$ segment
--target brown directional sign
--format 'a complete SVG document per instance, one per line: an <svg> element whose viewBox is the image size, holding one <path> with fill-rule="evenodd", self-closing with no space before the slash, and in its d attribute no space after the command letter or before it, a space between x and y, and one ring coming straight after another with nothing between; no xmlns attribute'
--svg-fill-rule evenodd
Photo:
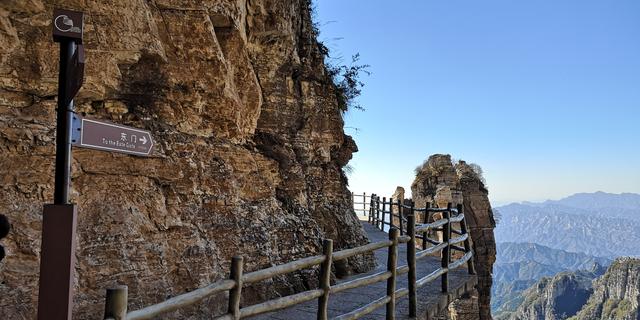
<svg viewBox="0 0 640 320"><path fill-rule="evenodd" d="M78 147L88 148L106 151L117 152L142 156L148 156L153 149L153 141L150 132L138 129L106 122L94 120L73 116L78 120L74 126L74 131L79 131L79 136L75 134L72 140L72 144Z"/></svg>
<svg viewBox="0 0 640 320"><path fill-rule="evenodd" d="M55 9L53 15L53 19L52 23L53 27L53 35L54 41L60 42L66 39L70 39L80 43L82 42L83 28L83 13L81 12L61 9Z"/></svg>

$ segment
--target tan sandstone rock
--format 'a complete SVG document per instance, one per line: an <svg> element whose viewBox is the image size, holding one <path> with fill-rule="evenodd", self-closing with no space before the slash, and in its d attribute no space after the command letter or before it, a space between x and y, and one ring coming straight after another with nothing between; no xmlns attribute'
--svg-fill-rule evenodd
<svg viewBox="0 0 640 320"><path fill-rule="evenodd" d="M496 255L496 246L493 231L495 224L487 190L480 175L474 170L473 166L463 161L453 164L450 155L443 155L437 154L430 157L417 171L416 177L411 187L414 200L419 206L423 206L428 202L434 202L440 207L445 207L450 202L454 205L463 204L465 216L472 239L474 254L474 260L478 276L477 292L471 293L468 299L461 299L451 304L450 310L442 317L452 319L491 319L490 298L492 281L491 274Z"/></svg>
<svg viewBox="0 0 640 320"><path fill-rule="evenodd" d="M113 1L15 1L11 0L0 3L0 189L0 212L7 214L15 227L5 242L9 256L0 265L0 319L33 319L36 310L42 205L52 201L58 46L52 41L50 20L54 6L85 11L86 80L76 100L77 109L91 117L151 130L157 147L150 159L78 149L74 150L72 190L73 201L79 205L74 316L78 319L101 318L105 288L118 282L129 285L130 309L137 309L228 276L230 257L242 253L250 271L319 253L321 238L333 238L335 250L363 244L367 241L352 208L342 168L357 149L351 137L344 134L343 122L312 26L308 0ZM312 271L282 277L249 287L243 304L305 288L315 282ZM170 318L207 319L225 306L225 296L216 296L195 307L173 313ZM373 264L369 258L352 259L346 269L364 272Z"/></svg>

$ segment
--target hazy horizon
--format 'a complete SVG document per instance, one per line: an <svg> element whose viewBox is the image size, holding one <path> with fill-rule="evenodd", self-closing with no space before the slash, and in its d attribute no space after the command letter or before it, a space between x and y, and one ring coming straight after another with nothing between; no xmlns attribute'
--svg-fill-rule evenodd
<svg viewBox="0 0 640 320"><path fill-rule="evenodd" d="M637 146L640 139L640 42L640 2L628 0L615 2L565 1L512 2L504 0L459 3L441 2L398 2L391 6L386 2L357 0L351 1L324 0L315 2L321 40L332 50L331 63L348 63L352 54L361 53L361 63L370 65L371 76L361 78L365 83L359 102L367 111L351 111L345 115L347 133L353 136L360 148L350 163L353 169L348 181L353 192L377 192L390 195L398 184L409 190L414 175L412 170L431 154L446 153L457 159L479 164L484 170L493 203L555 199L575 193L600 191L640 193L640 150Z"/></svg>

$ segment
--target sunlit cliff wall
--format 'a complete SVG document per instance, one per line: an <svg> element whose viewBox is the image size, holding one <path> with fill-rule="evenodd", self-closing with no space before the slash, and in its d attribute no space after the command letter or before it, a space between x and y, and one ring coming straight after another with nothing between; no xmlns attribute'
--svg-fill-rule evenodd
<svg viewBox="0 0 640 320"><path fill-rule="evenodd" d="M153 303L227 276L231 256L244 254L248 272L319 252L320 238L334 238L336 249L363 244L367 240L350 206L350 197L342 169L356 149L352 138L344 134L342 117L313 28L308 0L242 0L188 1L172 0L92 1L7 0L0 4L0 211L8 215L15 227L5 242L9 256L0 264L0 319L32 319L36 312L42 205L52 201L58 45L51 40L51 16L54 5L85 12L86 81L76 100L77 110L91 117L151 130L157 146L152 158L143 158L75 148L73 160L72 201L78 204L78 222L75 315L78 319L101 318L105 287L119 282L129 285L130 309ZM313 278L298 274L248 288L245 303L313 285ZM217 297L172 316L179 318L211 318L204 315L219 311L223 297ZM342 269L360 271L368 269L370 260L354 260Z"/></svg>

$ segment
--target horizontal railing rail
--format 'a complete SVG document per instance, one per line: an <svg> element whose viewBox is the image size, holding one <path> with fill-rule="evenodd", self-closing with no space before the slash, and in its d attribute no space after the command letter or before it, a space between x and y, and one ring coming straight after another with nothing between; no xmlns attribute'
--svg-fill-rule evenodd
<svg viewBox="0 0 640 320"><path fill-rule="evenodd" d="M328 305L330 296L340 292L386 281L387 294L355 310L334 317L334 319L357 319L368 314L381 307L386 305L386 319L395 319L395 305L398 298L409 295L409 316L416 317L417 300L416 293L417 289L441 277L442 292L448 292L448 272L467 263L469 274L475 274L473 263L473 253L471 249L462 207L452 208L450 203L446 209L433 208L428 205L424 208L414 208L414 204L406 205L398 201L381 199L375 194L368 196L364 193L358 196L370 202L365 207L369 222L385 232L385 226L389 226L389 239L334 252L332 239L322 240L322 254L308 257L244 274L244 257L236 256L232 258L229 278L220 280L201 288L174 297L156 304L128 312L127 299L127 286L119 286L107 290L104 319L126 320L137 320L152 319L164 314L193 305L205 299L224 292L229 292L227 313L214 318L219 320L226 319L240 319L274 311L318 299L317 319L328 319ZM243 286L306 269L319 267L318 288L312 289L246 306L240 306ZM331 285L331 267L334 262L387 248L387 270ZM416 264L418 260L437 253L441 254L441 267L421 278L416 280ZM407 264L398 266L398 245L407 243ZM396 288L397 277L407 274L408 280L408 288ZM442 217L427 224L429 213L442 213ZM453 250L464 252L464 255L455 261L451 261ZM427 235L431 232L441 232L441 240L432 239ZM423 223L416 224L416 212L424 212ZM422 250L417 251L417 238L422 240ZM451 228L453 223L459 223L459 229ZM389 215L389 221L385 221L385 215ZM399 224L393 223L396 217ZM459 235L452 239L451 234ZM455 244L464 243L463 247Z"/></svg>

